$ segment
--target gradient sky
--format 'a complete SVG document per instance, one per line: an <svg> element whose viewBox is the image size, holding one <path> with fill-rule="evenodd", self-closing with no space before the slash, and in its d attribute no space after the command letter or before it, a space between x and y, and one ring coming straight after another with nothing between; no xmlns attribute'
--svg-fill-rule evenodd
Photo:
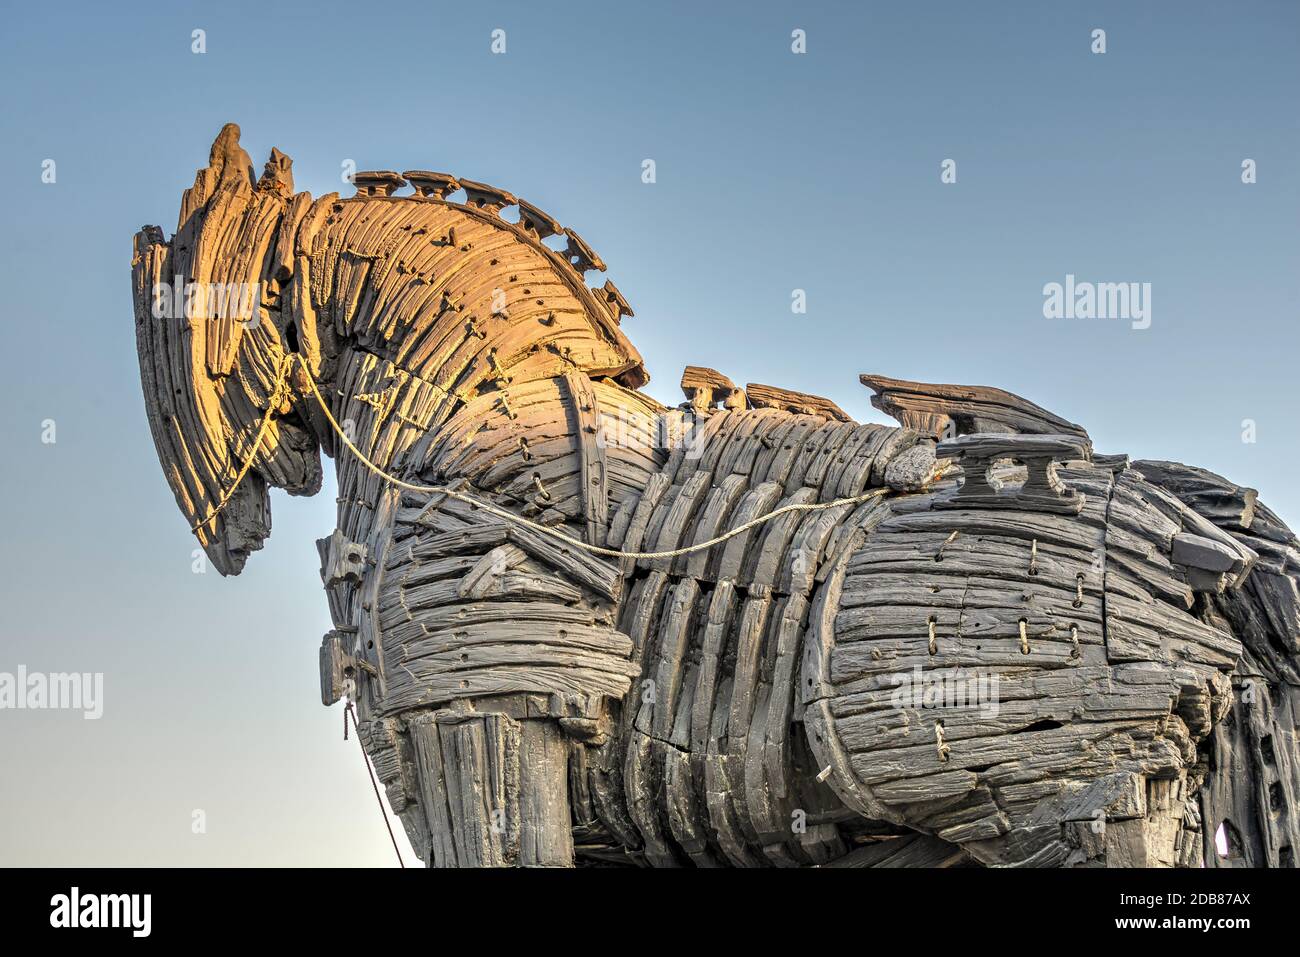
<svg viewBox="0 0 1300 957"><path fill-rule="evenodd" d="M310 501L273 493L274 534L237 579L191 573L192 539L158 468L140 397L129 286L131 235L146 222L174 230L180 198L223 122L236 121L258 169L273 145L292 156L297 189L336 191L345 159L364 169L440 169L507 188L582 232L637 312L623 327L645 356L655 397L675 404L683 365L827 395L860 420L879 421L858 373L1005 387L1089 428L1098 451L1188 461L1252 486L1289 522L1300 523L1295 377L1300 200L1300 5L1291 2L438 4L248 3L55 3L4 3L0 50L0 173L8 185L0 271L6 338L0 353L0 437L3 441L0 670L104 672L104 718L90 722L71 712L0 711L0 864L390 865L393 857L354 741L341 740L341 711L320 706L316 649L329 624L314 542L334 528L333 483ZM1079 280L1152 283L1153 324L1042 318L1044 283ZM791 314L791 290L806 289L808 313ZM790 53L792 29L807 31L807 54ZM1092 29L1106 29L1107 53L1090 53ZM489 52L494 28L507 31L507 54ZM1241 183L1243 159L1257 161L1258 183ZM957 183L939 182L944 159L957 161ZM207 53L191 53L192 30L206 30ZM57 161L57 183L41 183L43 160ZM207 834L191 833L193 810L206 811ZM40 442L44 419L56 421L57 443ZM657 183L640 181L645 158L656 161ZM1242 420L1256 422L1257 442L1242 442Z"/></svg>

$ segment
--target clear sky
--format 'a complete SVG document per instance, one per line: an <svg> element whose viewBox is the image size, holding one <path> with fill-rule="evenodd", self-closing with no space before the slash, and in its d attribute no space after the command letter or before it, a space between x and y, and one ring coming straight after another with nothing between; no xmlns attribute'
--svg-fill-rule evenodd
<svg viewBox="0 0 1300 957"><path fill-rule="evenodd" d="M860 419L879 421L858 373L1005 387L1089 428L1099 451L1189 461L1251 486L1292 524L1300 522L1295 377L1300 232L1300 6L1292 2L580 3L53 3L4 2L0 47L0 165L6 192L0 277L6 337L0 352L0 439L3 443L0 670L103 672L104 717L0 709L0 864L391 864L392 856L354 741L342 742L341 711L319 705L316 649L329 624L314 543L334 527L333 485L310 501L274 494L274 534L238 579L192 573L191 538L158 467L140 398L129 287L131 236L145 222L175 229L179 201L223 122L237 122L258 169L273 145L293 156L297 189L335 191L346 159L363 169L437 169L507 188L582 232L637 312L623 327L645 356L655 397L675 404L683 365L710 365L733 377L825 394ZM1151 322L1043 318L1043 287L1070 274L1080 281L1151 283ZM490 52L492 30L506 30L506 53ZM794 289L806 290L807 313L791 313ZM792 30L806 30L806 54L792 53ZM1092 53L1094 28L1106 30L1106 53ZM940 182L943 161L956 161L956 183ZM1255 160L1257 183L1241 182L1245 159ZM192 53L193 30L205 30L206 53ZM206 812L206 834L193 834L194 810ZM643 160L654 159L656 183L642 182Z"/></svg>

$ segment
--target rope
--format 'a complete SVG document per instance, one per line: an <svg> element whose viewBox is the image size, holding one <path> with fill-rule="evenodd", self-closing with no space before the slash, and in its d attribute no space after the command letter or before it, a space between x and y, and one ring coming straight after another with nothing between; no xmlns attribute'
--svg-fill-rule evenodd
<svg viewBox="0 0 1300 957"><path fill-rule="evenodd" d="M945 541L939 547L934 557L934 561L939 562L943 560L943 551L959 536L959 530L954 529ZM931 480L938 477L937 473Z"/></svg>
<svg viewBox="0 0 1300 957"><path fill-rule="evenodd" d="M379 791L376 779L359 732L357 739L369 777L396 855L401 869L405 867L389 818ZM360 723L356 715L351 701L347 701L344 713L344 736L346 741L348 734L348 726L347 717L350 712L354 722L359 729Z"/></svg>
<svg viewBox="0 0 1300 957"><path fill-rule="evenodd" d="M533 485L537 490L538 496L542 501L547 502L551 501L552 497L550 493L546 488L541 480L539 473L534 472L532 478Z"/></svg>
<svg viewBox="0 0 1300 957"><path fill-rule="evenodd" d="M385 471L370 460L352 441L333 415L303 357L296 353L288 353L281 363L276 395L288 380L287 371L295 359L301 365L306 381L324 416L340 440L364 467L376 475L397 487L420 494L441 495L461 501L508 521L525 527L596 555L637 560L673 558L712 548L782 515L797 512L810 512L861 504L894 492L888 488L877 488L863 494L822 503L791 503L766 513L722 534L692 545L665 551L631 552L594 545L455 489L444 486L431 486L408 482ZM213 512L213 517L223 507L251 464L251 456L232 487ZM258 445L269 423L271 415L278 402L273 402L258 432ZM923 491L941 476L946 469L941 467L921 486Z"/></svg>
<svg viewBox="0 0 1300 957"><path fill-rule="evenodd" d="M251 467L257 450L264 439L275 412L288 395L288 378L294 354L286 354L282 359L277 372L277 378L264 415L255 437L238 472L234 481L204 519L192 527L191 531L195 533L211 523L227 504Z"/></svg>
<svg viewBox="0 0 1300 957"><path fill-rule="evenodd" d="M693 545L671 550L648 552L629 552L594 545L445 486L428 486L407 482L389 474L369 460L348 437L331 412L301 356L290 354L301 362L309 387L328 422L345 445L368 470L398 487L422 494L441 494L467 503L504 519L524 526L594 554L615 558L644 559L672 558L711 548L783 514L821 510L864 503L892 492L889 488L879 488L858 496L843 498L824 503L792 503L767 513L723 534ZM928 486L944 472L940 468L922 487Z"/></svg>
<svg viewBox="0 0 1300 957"><path fill-rule="evenodd" d="M940 761L947 762L951 751L951 747L945 743L945 739L942 722L936 722L934 726L936 741L937 753Z"/></svg>

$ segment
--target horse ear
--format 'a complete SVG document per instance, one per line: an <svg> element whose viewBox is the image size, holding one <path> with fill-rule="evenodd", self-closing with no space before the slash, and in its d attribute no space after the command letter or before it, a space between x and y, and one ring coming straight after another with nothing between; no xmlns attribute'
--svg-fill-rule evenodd
<svg viewBox="0 0 1300 957"><path fill-rule="evenodd" d="M292 230L284 228L288 210L310 205L310 197L292 196L288 157L275 151L264 180L254 185L252 164L239 143L239 127L228 123L216 137L207 167L198 171L193 187L183 194L178 232L167 242L158 227L146 227L135 236L133 271L137 342L146 409L160 462L181 510L213 564L223 574L238 574L250 552L261 547L270 530L269 484L296 494L313 494L320 489L322 474L318 443L277 389L286 348L279 318L278 291L282 279L277 244L292 243ZM258 429L269 419L260 443Z"/></svg>

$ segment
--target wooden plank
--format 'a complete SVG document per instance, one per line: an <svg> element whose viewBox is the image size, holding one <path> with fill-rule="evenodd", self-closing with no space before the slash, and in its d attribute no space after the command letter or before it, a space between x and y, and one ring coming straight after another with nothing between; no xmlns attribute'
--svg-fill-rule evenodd
<svg viewBox="0 0 1300 957"><path fill-rule="evenodd" d="M814 395L757 383L749 383L744 390L752 407L779 409L802 415L815 415L827 419L843 422L852 421L850 417L831 400Z"/></svg>
<svg viewBox="0 0 1300 957"><path fill-rule="evenodd" d="M922 413L934 417L939 429L930 434L938 439L948 419L964 424L963 432L1013 432L1025 434L1053 434L1068 433L1087 437L1082 428L1012 393L990 387L931 384L865 374L859 377L861 382L876 393L872 398L872 405L897 419L909 413Z"/></svg>
<svg viewBox="0 0 1300 957"><path fill-rule="evenodd" d="M564 377L568 400L568 407L574 417L574 428L579 440L583 510L587 528L586 540L591 544L605 545L609 518L609 494L607 480L606 444L598 400L589 378L584 374L568 372Z"/></svg>

